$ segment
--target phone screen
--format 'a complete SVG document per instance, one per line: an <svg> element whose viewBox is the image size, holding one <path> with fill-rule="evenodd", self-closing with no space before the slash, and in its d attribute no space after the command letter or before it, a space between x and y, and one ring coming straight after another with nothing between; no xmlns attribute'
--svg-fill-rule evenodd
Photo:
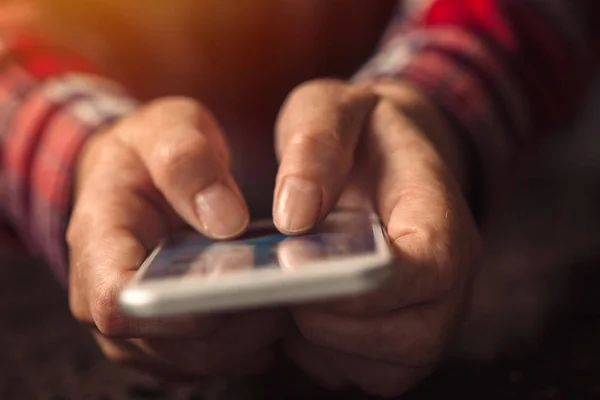
<svg viewBox="0 0 600 400"><path fill-rule="evenodd" d="M287 273L292 273L301 268L308 268L316 261L323 261L337 258L370 254L377 250L373 232L374 227L372 218L369 213L344 211L331 214L317 229L308 234L300 236L287 236L280 233L272 226L252 226L245 235L235 240L215 242L196 232L183 232L169 239L152 260L141 279L145 281L169 278L188 278L192 276L212 278L226 274L242 273L254 269L277 268Z"/></svg>

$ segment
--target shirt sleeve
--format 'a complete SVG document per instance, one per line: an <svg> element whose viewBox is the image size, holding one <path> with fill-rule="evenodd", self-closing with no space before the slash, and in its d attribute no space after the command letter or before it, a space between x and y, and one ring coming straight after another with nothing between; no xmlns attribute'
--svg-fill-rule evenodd
<svg viewBox="0 0 600 400"><path fill-rule="evenodd" d="M71 188L79 150L89 136L101 127L130 112L135 106L123 90L111 82L87 73L68 73L73 65L61 63L59 58L46 57L28 43L24 46L16 47L0 46L0 210L4 219L10 223L29 250L46 261L61 280L66 281L68 267L65 234L71 206Z"/></svg>
<svg viewBox="0 0 600 400"><path fill-rule="evenodd" d="M553 130L574 115L596 70L600 46L600 2L596 0L432 0L416 18L393 23L378 53L359 73L355 79L401 78L413 84L432 99L445 113L472 145L484 186L489 186L498 179L506 176L520 151L542 135Z"/></svg>

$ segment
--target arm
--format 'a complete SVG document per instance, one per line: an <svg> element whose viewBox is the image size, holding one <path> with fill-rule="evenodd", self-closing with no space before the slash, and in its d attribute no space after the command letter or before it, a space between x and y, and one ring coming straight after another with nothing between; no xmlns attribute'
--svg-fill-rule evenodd
<svg viewBox="0 0 600 400"><path fill-rule="evenodd" d="M482 182L487 187L508 171L520 149L572 116L577 109L587 84L595 72L600 41L600 3L594 0L557 1L525 0L434 0L414 22L392 25L380 52L359 74L359 79L398 77L410 82L434 101L446 114L475 150L476 161L483 171Z"/></svg>
<svg viewBox="0 0 600 400"><path fill-rule="evenodd" d="M433 369L444 356L450 340L462 324L472 298L470 288L481 266L482 245L471 207L466 204L463 189L476 189L479 181L483 190L507 173L515 154L531 139L572 115L593 72L595 34L591 17L600 15L593 9L598 0L436 0L420 19L393 25L380 52L356 77L357 85L342 83L327 106L315 107L336 92L320 82L297 89L280 118L279 136L292 137L294 130L304 136L314 135L302 155L302 140L288 140L288 148L284 148L277 182L285 180L286 160L302 160L304 166L319 165L318 154L327 154L325 167L318 168L330 179L318 193L335 190L335 182L346 182L347 171L356 171L365 183L356 185L372 200L399 260L385 285L372 292L322 304L291 307L298 335L283 342L288 355L300 368L331 387L356 386L370 393L390 397L404 393ZM364 135L356 148L352 129L345 128L344 121L358 121ZM339 151L318 153L312 143L326 143ZM348 106L349 100L363 99L363 107ZM337 147L331 146L331 136L340 137ZM363 108L372 107L365 124ZM315 124L299 126L293 124L308 120ZM348 159L360 161L347 169ZM483 169L482 179L472 174ZM465 163L479 162L485 169ZM471 162L464 155L476 155Z"/></svg>
<svg viewBox="0 0 600 400"><path fill-rule="evenodd" d="M47 52L33 40L23 38L19 41L5 46L0 51L0 180L2 184L0 194L1 211L15 229L30 251L48 261L59 278L64 281L67 275L67 265L65 245L65 230L70 209L71 183L79 149L90 134L129 110L131 106L122 92L112 84L91 75L68 73L85 70L84 65L69 58L62 58L53 52Z"/></svg>

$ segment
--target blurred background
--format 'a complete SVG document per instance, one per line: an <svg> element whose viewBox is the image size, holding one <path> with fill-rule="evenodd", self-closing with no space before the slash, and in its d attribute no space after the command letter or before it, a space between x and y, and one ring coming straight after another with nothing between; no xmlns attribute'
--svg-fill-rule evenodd
<svg viewBox="0 0 600 400"><path fill-rule="evenodd" d="M434 399L451 396L467 399L600 399L600 268L600 112L600 86L599 82L590 89L589 99L574 125L559 130L538 152L529 155L521 178L513 184L512 194L495 207L484 232L486 247L485 265L476 283L473 309L464 329L458 337L443 368L407 399ZM69 315L66 295L41 264L4 249L1 254L3 274L0 285L0 399L12 400L31 399L215 399L228 385L205 388L166 388L105 361L85 329L77 325ZM8 38L37 17L28 2L17 0L0 0L0 37ZM284 376L267 376L255 386L257 398L293 398L293 387L304 382L286 380ZM246 386L241 385L230 394L235 398L246 398ZM347 393L327 398L350 398ZM417 1L408 6L420 7L423 2Z"/></svg>

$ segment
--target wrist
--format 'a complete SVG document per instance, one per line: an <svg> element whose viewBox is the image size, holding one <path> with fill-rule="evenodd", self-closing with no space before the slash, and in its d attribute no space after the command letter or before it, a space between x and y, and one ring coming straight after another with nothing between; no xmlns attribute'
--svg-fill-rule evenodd
<svg viewBox="0 0 600 400"><path fill-rule="evenodd" d="M101 145L104 137L109 130L119 120L107 122L99 126L95 129L91 131L82 144L78 153L73 173L73 178L71 194L72 204L77 199L80 187L83 180L85 179L86 173L94 163L94 155L98 155L98 149Z"/></svg>

